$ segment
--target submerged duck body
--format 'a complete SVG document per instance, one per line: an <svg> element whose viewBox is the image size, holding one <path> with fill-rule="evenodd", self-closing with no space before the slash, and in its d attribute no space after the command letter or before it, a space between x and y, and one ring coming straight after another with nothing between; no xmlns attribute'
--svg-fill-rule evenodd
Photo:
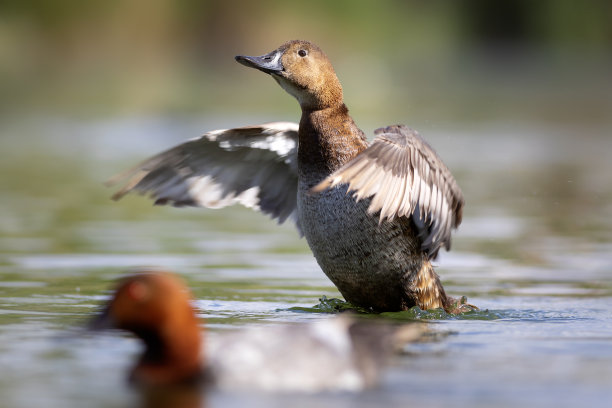
<svg viewBox="0 0 612 408"><path fill-rule="evenodd" d="M311 323L276 325L231 331L208 336L203 340L205 331L196 316L189 290L178 276L168 272L145 270L123 278L102 310L90 321L89 328L93 330L119 329L131 332L144 343L144 351L130 372L130 381L135 385L145 387L163 387L181 384L194 385L205 383L220 389L246 389L276 392L356 391L375 386L387 356L397 348L408 342L419 340L425 332L421 324L395 325L366 321L362 322L345 316L337 316Z"/></svg>
<svg viewBox="0 0 612 408"><path fill-rule="evenodd" d="M343 100L341 85L327 56L315 45L306 41L291 41L260 57L236 56L238 62L271 75L281 87L298 100L302 110L299 126L291 123L274 123L211 132L152 158L116 179L131 178L126 186L116 194L117 199L132 190L152 195L158 203L220 207L238 202L266 213L282 222L290 217L305 237L320 267L350 303L377 311L400 311L418 305L421 309L442 308L454 312L459 311L445 292L431 264L441 247L450 248L451 230L460 224L464 202L462 194L452 175L432 148L413 130L401 125L378 129L371 144L351 117Z"/></svg>

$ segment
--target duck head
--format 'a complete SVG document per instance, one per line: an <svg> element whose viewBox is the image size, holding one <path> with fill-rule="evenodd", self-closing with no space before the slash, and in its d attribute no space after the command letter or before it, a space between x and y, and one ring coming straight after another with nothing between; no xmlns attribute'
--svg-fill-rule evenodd
<svg viewBox="0 0 612 408"><path fill-rule="evenodd" d="M299 40L294 40L286 43L270 53L260 56L235 56L236 61L248 67L254 68L271 75L282 88L297 99L303 109L312 110L318 110L341 105L343 101L342 88L330 61L320 48L311 42Z"/></svg>
<svg viewBox="0 0 612 408"><path fill-rule="evenodd" d="M143 272L125 278L121 280L111 299L102 310L90 323L90 330L113 328L130 331L145 343L145 351L131 372L130 381L139 385L166 385L190 382L201 377L201 340L200 328L191 303L191 297L182 281L175 275L165 272Z"/></svg>

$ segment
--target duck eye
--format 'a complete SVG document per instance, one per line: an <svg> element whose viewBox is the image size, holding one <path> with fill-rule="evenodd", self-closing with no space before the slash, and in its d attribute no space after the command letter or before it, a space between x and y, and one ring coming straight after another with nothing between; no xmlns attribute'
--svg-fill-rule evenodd
<svg viewBox="0 0 612 408"><path fill-rule="evenodd" d="M306 50L302 49L301 48L298 52L298 54L300 57L304 57L309 53Z"/></svg>

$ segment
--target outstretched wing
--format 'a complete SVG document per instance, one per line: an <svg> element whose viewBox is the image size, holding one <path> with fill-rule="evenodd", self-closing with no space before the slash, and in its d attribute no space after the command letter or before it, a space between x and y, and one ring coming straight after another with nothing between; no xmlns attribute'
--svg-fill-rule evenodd
<svg viewBox="0 0 612 408"><path fill-rule="evenodd" d="M300 229L296 210L297 188L297 124L286 122L275 122L265 124L229 129L211 131L198 138L186 142L148 159L133 168L111 178L106 184L113 185L127 179L126 185L112 196L115 201L132 191L155 198L155 204L170 204L176 206L198 206L212 208L219 208L238 203L265 213L282 223L288 218L292 219Z"/></svg>
<svg viewBox="0 0 612 408"><path fill-rule="evenodd" d="M348 191L353 191L357 200L372 197L368 212L372 214L380 212L380 222L398 217L412 217L423 241L422 249L435 259L440 246L450 249L451 229L456 227L461 223L464 201L462 193L449 170L435 152L421 137L416 131L402 125L380 128L374 132L377 136L368 148L313 188L314 193L339 184L349 183Z"/></svg>

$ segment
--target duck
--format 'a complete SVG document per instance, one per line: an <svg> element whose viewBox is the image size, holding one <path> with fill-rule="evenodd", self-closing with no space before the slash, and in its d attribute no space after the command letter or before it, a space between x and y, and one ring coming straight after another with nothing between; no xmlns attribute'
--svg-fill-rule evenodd
<svg viewBox="0 0 612 408"><path fill-rule="evenodd" d="M87 326L90 331L116 329L130 332L144 344L144 351L130 370L128 377L129 383L142 389L163 389L176 386L228 390L250 390L276 392L360 391L377 385L381 368L390 354L404 344L421 339L427 331L422 324L414 323L401 325L361 321L349 316L341 315L307 323L282 324L233 330L204 338L205 329L200 324L194 304L194 299L183 279L173 272L150 268L132 272L119 280L109 299L90 320Z"/></svg>
<svg viewBox="0 0 612 408"><path fill-rule="evenodd" d="M203 340L197 317L191 304L192 296L183 281L174 274L159 270L142 270L126 276L118 282L111 297L95 316L89 320L87 328L92 331L115 329L131 332L145 344L145 350L130 371L128 379L130 383L151 387L178 384L196 384L204 378L203 364Z"/></svg>
<svg viewBox="0 0 612 408"><path fill-rule="evenodd" d="M318 46L308 41L294 39L261 56L236 55L236 62L271 76L279 86L296 99L302 109L299 123L277 122L211 131L154 156L108 180L109 185L126 182L112 197L115 201L132 192L150 196L157 205L191 206L219 208L238 203L268 215L280 223L291 220L308 244L319 266L350 304L375 312L402 311L416 306L424 310L442 308L451 314L474 310L473 306L447 295L433 265L442 247L450 251L452 230L461 224L464 204L463 194L452 174L432 147L414 130L404 125L394 125L378 128L371 143L352 119L344 102L342 86L328 57Z"/></svg>

